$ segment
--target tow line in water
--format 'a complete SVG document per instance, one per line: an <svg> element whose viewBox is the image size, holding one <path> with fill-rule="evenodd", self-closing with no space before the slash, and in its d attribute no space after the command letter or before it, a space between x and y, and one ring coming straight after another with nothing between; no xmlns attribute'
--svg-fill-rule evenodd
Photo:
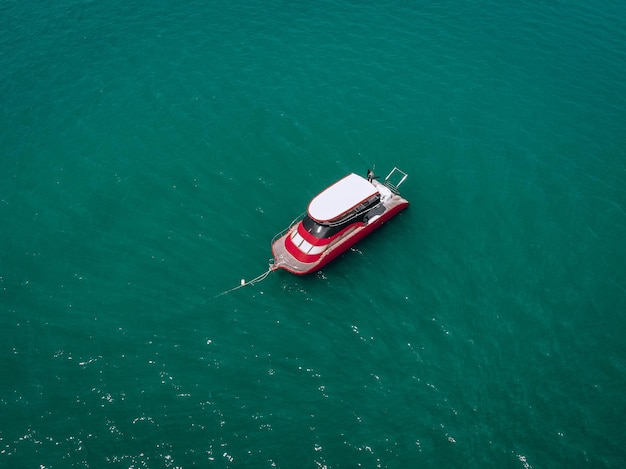
<svg viewBox="0 0 626 469"><path fill-rule="evenodd" d="M214 296L213 299L217 298L249 285L253 285L262 281L272 272L278 269L277 265L270 261L270 263L267 271L264 272L251 280L247 281L243 277L240 281L240 284L235 287L225 291L219 294Z"/></svg>

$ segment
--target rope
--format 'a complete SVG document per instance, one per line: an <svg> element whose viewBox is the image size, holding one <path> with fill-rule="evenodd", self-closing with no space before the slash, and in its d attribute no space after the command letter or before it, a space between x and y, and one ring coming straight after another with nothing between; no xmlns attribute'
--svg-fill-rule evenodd
<svg viewBox="0 0 626 469"><path fill-rule="evenodd" d="M263 281L270 273L278 268L275 264L270 264L267 271L250 280L246 282L245 279L241 279L241 284L235 287L225 291L211 298L214 299L244 287L250 285Z"/></svg>

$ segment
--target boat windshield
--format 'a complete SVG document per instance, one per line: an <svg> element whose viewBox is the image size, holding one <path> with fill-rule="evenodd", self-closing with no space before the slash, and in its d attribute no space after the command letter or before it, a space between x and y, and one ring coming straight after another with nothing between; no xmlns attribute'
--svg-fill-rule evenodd
<svg viewBox="0 0 626 469"><path fill-rule="evenodd" d="M324 224L319 223L315 221L307 214L302 220L302 224L306 231L314 236L319 239L323 239L331 237L342 230L345 226L341 223L332 225Z"/></svg>
<svg viewBox="0 0 626 469"><path fill-rule="evenodd" d="M320 239L330 238L352 224L359 221L363 221L367 213L376 206L379 201L378 193L374 198L361 204L347 214L342 219L329 222L318 222L311 218L308 214L303 218L302 223L305 230L317 238Z"/></svg>

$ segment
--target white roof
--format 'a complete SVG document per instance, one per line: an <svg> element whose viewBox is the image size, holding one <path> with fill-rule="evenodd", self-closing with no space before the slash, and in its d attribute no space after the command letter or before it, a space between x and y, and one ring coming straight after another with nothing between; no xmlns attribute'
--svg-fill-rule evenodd
<svg viewBox="0 0 626 469"><path fill-rule="evenodd" d="M315 220L320 222L329 221L337 218L350 210L357 205L378 193L375 187L364 178L352 173L333 184L315 197L310 203L308 209L309 216Z"/></svg>

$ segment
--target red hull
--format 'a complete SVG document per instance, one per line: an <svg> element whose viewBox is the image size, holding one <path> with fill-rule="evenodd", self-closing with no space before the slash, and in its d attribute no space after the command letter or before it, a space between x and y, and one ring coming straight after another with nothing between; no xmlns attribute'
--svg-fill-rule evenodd
<svg viewBox="0 0 626 469"><path fill-rule="evenodd" d="M340 241L327 250L316 262L307 263L303 262L298 263L298 269L294 268L287 263L281 262L281 255L277 251L285 249L285 239L291 234L291 229L272 244L272 249L275 261L275 267L280 268L299 275L309 274L317 271L339 256L355 244L392 218L409 205L408 201L403 200L402 202L387 210L377 219L366 225L359 227ZM292 229L298 229L297 226Z"/></svg>

